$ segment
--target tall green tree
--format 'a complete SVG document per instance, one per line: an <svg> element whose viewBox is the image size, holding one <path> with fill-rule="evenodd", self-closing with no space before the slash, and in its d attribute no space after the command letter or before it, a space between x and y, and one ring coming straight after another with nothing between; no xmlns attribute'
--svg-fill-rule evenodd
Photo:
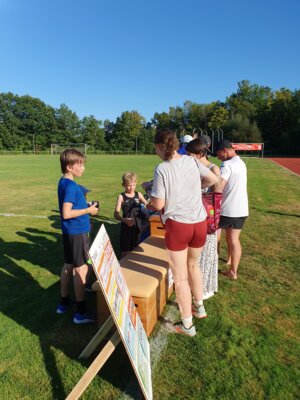
<svg viewBox="0 0 300 400"><path fill-rule="evenodd" d="M13 135L11 135L8 129L4 124L5 123L0 123L0 149L3 150L14 150L15 148L15 143Z"/></svg>
<svg viewBox="0 0 300 400"><path fill-rule="evenodd" d="M208 124L208 128L210 128L216 130L221 129L226 123L229 119L229 113L228 109L223 106L218 106L220 107L215 107L210 116Z"/></svg>
<svg viewBox="0 0 300 400"><path fill-rule="evenodd" d="M107 148L107 144L105 140L104 129L102 126L102 121L98 120L93 116L91 116L82 118L81 128L82 132L82 139L84 143L90 145L93 150L104 150Z"/></svg>
<svg viewBox="0 0 300 400"><path fill-rule="evenodd" d="M290 144L289 153L293 154L300 155L300 90L295 90L293 94L292 102L291 107L291 123L289 131L289 142Z"/></svg>
<svg viewBox="0 0 300 400"><path fill-rule="evenodd" d="M12 147L9 143L14 142L14 148L21 150L33 150L33 145L37 148L44 148L49 146L51 134L55 131L56 123L54 117L54 110L52 107L48 106L38 98L34 98L28 95L22 96L13 95L12 93L0 94L0 119L9 132L10 140L5 140L6 146Z"/></svg>
<svg viewBox="0 0 300 400"><path fill-rule="evenodd" d="M154 138L156 130L154 126L150 123L147 123L142 129L138 137L137 144L137 149L139 153L150 154L154 153L155 150L154 145Z"/></svg>
<svg viewBox="0 0 300 400"><path fill-rule="evenodd" d="M48 106L38 98L33 98L30 96L26 95L18 98L15 107L14 112L19 121L18 125L20 134L22 133L26 147L31 149L34 144L35 150L49 148L52 138L55 134L56 130L56 123L54 115L54 110L52 107Z"/></svg>
<svg viewBox="0 0 300 400"><path fill-rule="evenodd" d="M224 137L234 142L251 143L260 143L262 140L261 133L257 126L255 122L251 122L248 118L242 115L238 114L231 119L227 121L223 127Z"/></svg>
<svg viewBox="0 0 300 400"><path fill-rule="evenodd" d="M59 108L55 110L55 118L57 125L56 138L56 142L65 144L70 143L82 143L81 129L81 125L80 120L76 113L69 109L65 104L61 104Z"/></svg>
<svg viewBox="0 0 300 400"><path fill-rule="evenodd" d="M174 129L172 118L169 113L164 112L160 113L156 112L153 117L152 119L152 123L157 129L161 129L166 128Z"/></svg>
<svg viewBox="0 0 300 400"><path fill-rule="evenodd" d="M137 111L124 111L120 117L118 117L114 125L113 131L111 139L110 144L111 149L117 151L138 151L137 146L138 138L142 131L145 125L146 121L144 117L140 115Z"/></svg>
<svg viewBox="0 0 300 400"><path fill-rule="evenodd" d="M109 147L111 141L113 137L114 127L114 123L111 121L107 119L105 120L104 121L104 132L105 140L108 144Z"/></svg>
<svg viewBox="0 0 300 400"><path fill-rule="evenodd" d="M172 128L176 131L178 136L182 136L185 132L187 127L187 116L185 112L184 108L178 106L176 107L170 107L169 110L169 114L171 118Z"/></svg>
<svg viewBox="0 0 300 400"><path fill-rule="evenodd" d="M268 113L265 113L268 123L266 127L265 126L264 137L265 141L269 148L273 150L274 153L289 154L295 154L299 136L299 113L300 111L298 95L297 91L293 93L290 89L282 88L279 90L274 92L274 96L271 108Z"/></svg>
<svg viewBox="0 0 300 400"><path fill-rule="evenodd" d="M238 87L237 92L229 96L226 101L232 117L237 114L247 117L251 122L257 117L257 115L263 112L269 108L272 101L272 91L269 87L261 86L255 84L251 84L247 79L242 81L238 82Z"/></svg>
<svg viewBox="0 0 300 400"><path fill-rule="evenodd" d="M14 112L18 96L10 92L6 93L0 93L0 122L2 127L1 131L2 139L2 145L4 149L11 150L15 149L22 150L24 141L22 137L22 133L19 129L20 122ZM5 135L9 135L6 138Z"/></svg>
<svg viewBox="0 0 300 400"><path fill-rule="evenodd" d="M184 103L184 107L186 116L186 128L190 133L196 132L199 134L203 131L208 130L208 124L214 109L217 103L205 104L200 104L187 101Z"/></svg>
<svg viewBox="0 0 300 400"><path fill-rule="evenodd" d="M85 142L95 149L110 149L122 151L140 151L148 152L153 150L153 139L155 128L171 128L177 132L178 137L186 133L202 133L223 130L226 136L235 141L265 141L265 149L280 154L300 154L300 90L293 91L283 88L273 92L269 87L252 84L246 80L238 82L237 91L229 96L224 104L219 101L215 101L208 104L200 104L185 100L183 106L170 106L169 112L155 113L151 121L147 124L144 118L136 111L125 111L114 123L106 119L103 124L91 115L80 120L77 115L63 103L57 110L47 105L42 100L28 96L19 96L10 92L6 93L0 93L0 149L23 150L33 150L33 143L36 149L47 149L50 143L78 143Z"/></svg>

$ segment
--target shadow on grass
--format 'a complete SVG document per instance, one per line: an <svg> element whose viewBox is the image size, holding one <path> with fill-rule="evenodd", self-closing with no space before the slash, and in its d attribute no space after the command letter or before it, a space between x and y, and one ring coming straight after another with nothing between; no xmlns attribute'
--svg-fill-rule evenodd
<svg viewBox="0 0 300 400"><path fill-rule="evenodd" d="M291 217L300 218L300 216L299 214L295 214L285 213L279 211L275 211L259 208L255 207L251 207L251 209L261 212L269 214L273 214L283 216L287 216Z"/></svg>
<svg viewBox="0 0 300 400"><path fill-rule="evenodd" d="M77 360L79 355L94 335L98 328L93 325L77 326L72 323L72 310L63 315L57 315L55 311L59 298L59 276L63 262L62 251L62 242L60 233L45 231L28 227L23 231L15 232L18 236L25 238L26 242L17 241L7 242L0 238L0 263L1 267L0 274L1 283L0 290L0 309L2 313L38 337L44 360L44 365L51 382L52 398L59 399L64 399L67 395L65 387L69 379L62 379L63 374L62 367L58 366L57 353L57 348L71 359ZM128 365L129 361L121 346L119 347L101 370L101 378L107 380L115 387L124 390L132 372ZM97 233L100 226L103 222L114 246L118 242L119 224L108 224L109 220L104 218L93 218L93 232ZM95 293L89 293L86 298L90 309L96 308ZM49 217L55 228L59 222L56 215ZM91 360L84 360L80 363L86 367L90 366Z"/></svg>
<svg viewBox="0 0 300 400"><path fill-rule="evenodd" d="M118 259L120 258L119 241L120 224L110 218L100 214L100 215L90 217L91 225L91 241L93 241L101 225L104 224L107 232L109 236L114 249L116 255ZM51 226L56 229L61 229L61 222L59 212L58 210L51 210L51 212L56 213L48 218L52 222Z"/></svg>

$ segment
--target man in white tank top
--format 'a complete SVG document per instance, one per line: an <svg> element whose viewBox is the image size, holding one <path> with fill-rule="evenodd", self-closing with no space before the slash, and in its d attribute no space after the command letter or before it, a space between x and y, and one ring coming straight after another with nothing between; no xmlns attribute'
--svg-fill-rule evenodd
<svg viewBox="0 0 300 400"><path fill-rule="evenodd" d="M237 272L242 252L240 240L240 233L245 221L249 214L247 188L247 169L245 164L236 153L232 146L231 142L227 140L223 140L217 147L217 157L222 161L221 170L221 186L223 190L223 202L221 208L221 215L219 227L225 230L228 249L228 257L227 264L231 268L227 271L223 274L232 279L237 279Z"/></svg>

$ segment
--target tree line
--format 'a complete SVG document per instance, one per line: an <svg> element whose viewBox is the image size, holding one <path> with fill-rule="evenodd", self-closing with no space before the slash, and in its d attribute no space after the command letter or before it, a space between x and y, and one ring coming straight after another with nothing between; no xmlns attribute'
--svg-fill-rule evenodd
<svg viewBox="0 0 300 400"><path fill-rule="evenodd" d="M238 83L237 91L226 98L225 102L215 101L208 104L201 104L187 101L181 106L170 107L168 112L156 112L151 121L147 121L138 111L125 111L114 121L106 120L102 121L97 119L92 115L81 118L63 103L58 109L47 105L41 100L27 95L21 96L11 93L0 93L0 150L34 151L36 152L49 150L52 143L86 143L91 151L131 152L150 153L154 152L153 139L156 129L168 127L176 131L179 138L185 134L205 133L211 135L216 132L222 132L224 137L234 142L264 142L266 151L275 154L300 154L300 90L292 90L284 88L274 91L269 87L252 84L246 79Z"/></svg>

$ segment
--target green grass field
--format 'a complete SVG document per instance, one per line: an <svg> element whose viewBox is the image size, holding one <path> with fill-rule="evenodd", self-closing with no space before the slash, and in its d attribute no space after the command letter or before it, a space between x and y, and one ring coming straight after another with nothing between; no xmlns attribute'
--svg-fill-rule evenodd
<svg viewBox="0 0 300 400"><path fill-rule="evenodd" d="M250 215L242 234L243 253L238 282L232 282L220 275L218 294L205 302L209 318L195 322L198 333L196 337L190 338L167 333L159 321L150 339L153 363L153 391L155 400L178 399L299 399L299 353L299 259L300 183L299 178L266 159L247 159L249 181ZM94 326L75 326L72 322L72 314L56 315L55 311L59 297L59 276L63 260L56 194L57 182L60 176L58 156L0 156L0 220L1 226L0 247L0 399L64 399L84 373L92 360L79 361L77 357L98 329ZM139 183L152 177L153 168L160 160L154 156L89 156L84 176L77 181L93 190L88 196L89 200L101 200L101 213L93 220L94 233L103 221L118 255L118 226L112 218L116 198L121 189L121 174L127 170L138 172ZM131 366L121 343L82 396L83 399L136 399L141 397L131 383L136 382ZM171 301L166 308L166 315L179 315ZM90 308L95 307L94 293L87 295ZM221 259L225 258L226 248L222 244ZM220 260L219 269L225 268L224 261Z"/></svg>

